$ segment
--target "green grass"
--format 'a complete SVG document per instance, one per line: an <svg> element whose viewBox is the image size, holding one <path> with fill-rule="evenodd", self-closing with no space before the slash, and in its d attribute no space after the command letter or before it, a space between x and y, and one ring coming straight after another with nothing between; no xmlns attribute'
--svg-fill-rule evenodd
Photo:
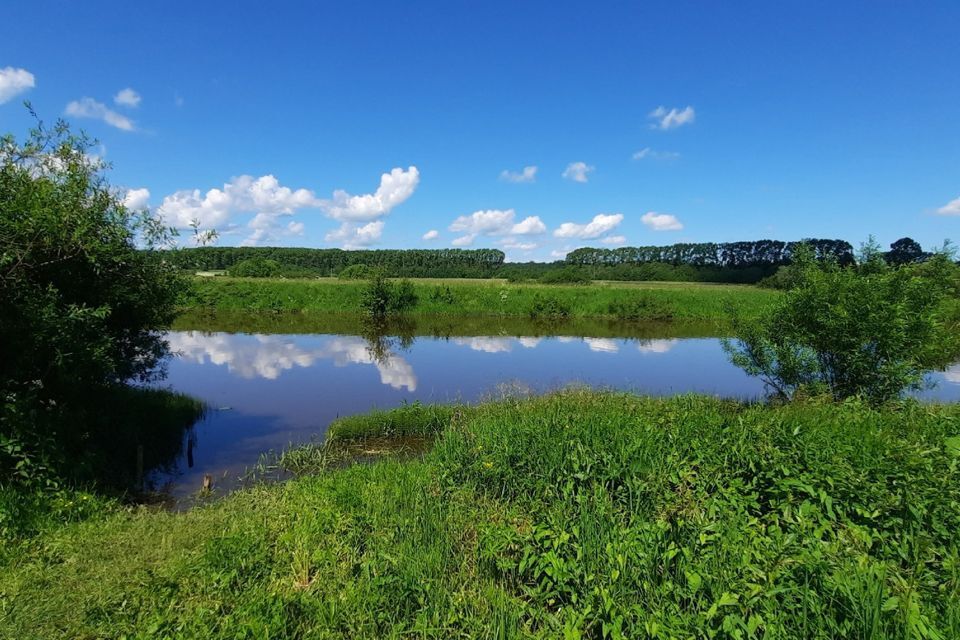
<svg viewBox="0 0 960 640"><path fill-rule="evenodd" d="M497 280L413 280L419 302L410 314L439 316L529 316L539 300L553 301L567 309L571 318L613 318L625 308L646 310L649 315L629 319L668 319L688 321L722 321L729 318L731 309L748 316L754 315L780 295L776 292L744 285L714 285L683 283L619 283L599 282L589 285L572 285L511 284ZM340 313L359 312L364 282L329 279L301 280L220 278L194 278L192 289L184 294L184 309L212 309L220 311L286 311Z"/></svg>
<svg viewBox="0 0 960 640"><path fill-rule="evenodd" d="M463 411L412 406L391 414L341 421L336 438L376 437L393 433L438 433L433 450L424 457L328 469L281 484L255 486L216 503L179 514L134 510L109 512L23 542L0 569L0 637L250 638L513 637L576 638L960 638L960 457L958 408L909 404L877 410L852 402L840 405L811 402L775 407L693 397L652 399L623 394L570 391L539 398L502 400Z"/></svg>

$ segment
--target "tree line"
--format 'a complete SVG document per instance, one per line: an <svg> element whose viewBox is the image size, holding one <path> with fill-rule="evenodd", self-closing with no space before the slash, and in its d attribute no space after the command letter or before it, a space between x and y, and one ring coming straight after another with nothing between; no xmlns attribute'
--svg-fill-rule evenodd
<svg viewBox="0 0 960 640"><path fill-rule="evenodd" d="M335 276L348 267L360 265L381 269L392 277L491 277L504 262L505 254L497 249L381 250L354 250L275 247L201 247L167 252L161 256L176 267L197 271L229 270L240 262L272 260L285 268L297 271L298 275Z"/></svg>
<svg viewBox="0 0 960 640"><path fill-rule="evenodd" d="M570 265L583 266L611 266L629 264L639 265L657 263L677 266L686 265L696 267L714 267L726 269L739 269L755 267L776 267L789 264L796 249L801 243L810 247L818 259L833 258L842 266L853 264L855 260L853 247L849 242L832 239L807 239L796 242L764 240L723 243L680 243L662 246L647 246L612 248L580 248L567 254L565 262Z"/></svg>

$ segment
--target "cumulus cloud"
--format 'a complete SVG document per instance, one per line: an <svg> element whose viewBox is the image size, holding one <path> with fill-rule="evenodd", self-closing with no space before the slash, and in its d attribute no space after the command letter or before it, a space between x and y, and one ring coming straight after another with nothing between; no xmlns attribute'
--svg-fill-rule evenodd
<svg viewBox="0 0 960 640"><path fill-rule="evenodd" d="M637 346L638 351L642 353L659 354L666 353L669 351L679 343L679 339L652 339L641 341Z"/></svg>
<svg viewBox="0 0 960 640"><path fill-rule="evenodd" d="M437 229L433 229L426 232L422 237L423 240L429 241L439 238L439 233Z"/></svg>
<svg viewBox="0 0 960 640"><path fill-rule="evenodd" d="M512 209L505 210L478 210L469 215L461 216L454 220L449 227L450 231L463 234L452 241L453 246L470 246L478 236L501 237L508 237L504 242L511 243L510 237L538 235L546 232L546 226L538 216L528 216L519 222L515 222L516 212ZM514 248L519 248L520 242L513 241Z"/></svg>
<svg viewBox="0 0 960 640"><path fill-rule="evenodd" d="M648 114L648 118L655 120L650 126L654 129L665 130L673 129L681 126L685 124L693 123L695 119L695 111L693 107L688 106L681 110L674 108L668 110L665 106L660 106Z"/></svg>
<svg viewBox="0 0 960 640"><path fill-rule="evenodd" d="M571 162L562 173L562 177L575 182L584 183L588 182L588 174L594 171L596 167L588 165L584 162Z"/></svg>
<svg viewBox="0 0 960 640"><path fill-rule="evenodd" d="M395 168L389 173L382 174L378 189L373 194L352 195L342 189L334 192L332 200L323 202L323 208L330 217L339 221L360 222L370 221L388 214L393 208L405 201L413 194L419 182L419 171L415 166L411 166L405 171L401 168Z"/></svg>
<svg viewBox="0 0 960 640"><path fill-rule="evenodd" d="M0 104L7 102L16 96L29 90L35 86L35 79L34 75L25 69L11 67L9 66L4 68L0 69Z"/></svg>
<svg viewBox="0 0 960 640"><path fill-rule="evenodd" d="M119 91L113 98L115 104L126 107L134 108L138 107L143 97L132 88L126 88Z"/></svg>
<svg viewBox="0 0 960 640"><path fill-rule="evenodd" d="M134 131L136 128L134 121L127 117L112 110L105 105L89 97L84 97L79 100L72 101L67 104L65 111L66 115L81 118L97 119L102 121L109 125L124 131Z"/></svg>
<svg viewBox="0 0 960 640"><path fill-rule="evenodd" d="M272 175L257 177L243 175L232 179L221 187L202 192L198 189L177 191L165 197L155 212L168 225L181 229L188 228L195 220L203 230L223 227L233 215L255 214L246 226L252 231L242 244L248 246L258 245L285 235L302 235L306 226L301 222L284 222L284 218L304 209L317 209L342 224L326 235L327 241L338 243L346 248L369 246L381 238L384 225L382 217L411 196L419 180L419 174L415 166L404 170L398 167L381 176L380 185L375 193L353 196L341 190L335 191L332 200L321 199L311 190L303 188L293 189L283 185Z"/></svg>
<svg viewBox="0 0 960 640"><path fill-rule="evenodd" d="M663 214L651 211L644 214L641 218L642 223L654 231L674 231L683 229L683 225L676 216L669 214Z"/></svg>
<svg viewBox="0 0 960 640"><path fill-rule="evenodd" d="M960 196L944 205L937 210L937 214L942 215L960 215Z"/></svg>
<svg viewBox="0 0 960 640"><path fill-rule="evenodd" d="M591 351L603 353L619 353L619 346L617 342L611 339L605 338L594 338L586 337L583 339Z"/></svg>
<svg viewBox="0 0 960 640"><path fill-rule="evenodd" d="M539 245L534 242L522 242L514 238L508 238L502 242L502 246L506 249L509 249L521 251L530 251L537 248Z"/></svg>
<svg viewBox="0 0 960 640"><path fill-rule="evenodd" d="M680 157L680 153L669 151L658 151L646 146L632 155L633 160L637 160L637 161L646 159L653 160L672 160Z"/></svg>
<svg viewBox="0 0 960 640"><path fill-rule="evenodd" d="M538 168L537 166L525 166L521 172L512 172L508 170L503 170L500 175L500 180L505 182L516 183L529 183L534 182Z"/></svg>
<svg viewBox="0 0 960 640"><path fill-rule="evenodd" d="M169 225L179 228L188 228L195 219L202 228L213 228L224 223L233 215L243 213L258 213L250 225L252 229L266 229L271 217L290 215L302 208L318 208L321 203L311 191L303 188L294 190L280 184L274 175L266 175L258 178L248 175L241 175L224 184L222 189L214 188L203 194L199 189L178 191L165 197L157 210L158 215Z"/></svg>
<svg viewBox="0 0 960 640"><path fill-rule="evenodd" d="M609 232L618 226L622 221L624 216L618 213L616 214L598 214L588 224L579 224L570 222L566 222L562 224L555 230L553 235L558 238L570 238L591 239L599 237Z"/></svg>
<svg viewBox="0 0 960 640"><path fill-rule="evenodd" d="M137 189L129 189L124 198L124 204L127 209L133 211L139 211L148 208L149 204L150 192L147 188L139 188Z"/></svg>
<svg viewBox="0 0 960 640"><path fill-rule="evenodd" d="M610 245L622 245L626 243L626 237L622 235L611 235L613 236L608 236L600 240L602 243Z"/></svg>
<svg viewBox="0 0 960 640"><path fill-rule="evenodd" d="M367 247L380 241L385 223L381 219L361 225L350 222L343 222L340 227L326 235L324 239L328 242L339 244L344 248L351 249Z"/></svg>
<svg viewBox="0 0 960 640"><path fill-rule="evenodd" d="M366 341L358 337L345 337L325 338L318 347L304 347L285 337L274 335L256 335L192 332L172 332L167 336L171 349L182 358L201 364L209 363L227 367L229 372L243 378L256 378L277 379L287 370L314 366L318 361L329 360L339 367L355 364L375 366L379 373L381 383L396 389L416 390L417 378L411 365L400 356L390 354L386 357L374 358Z"/></svg>

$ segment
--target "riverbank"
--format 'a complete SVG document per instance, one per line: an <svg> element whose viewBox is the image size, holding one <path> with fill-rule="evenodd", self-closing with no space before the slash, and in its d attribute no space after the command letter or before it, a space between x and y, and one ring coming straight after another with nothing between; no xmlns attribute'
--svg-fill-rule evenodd
<svg viewBox="0 0 960 640"><path fill-rule="evenodd" d="M303 474L285 484L256 486L182 515L138 509L111 512L42 535L6 557L0 576L0 637L390 637L409 634L425 637L920 637L960 637L960 476L957 407L904 404L878 411L853 402L840 405L797 402L787 406L750 405L693 396L653 399L624 394L571 391L532 399L509 399L468 408L407 407L398 411L346 419L331 426L333 444L298 450L289 470ZM329 446L383 436L437 437L425 457L330 469Z"/></svg>
<svg viewBox="0 0 960 640"><path fill-rule="evenodd" d="M697 321L728 322L732 312L752 317L780 296L777 292L752 286L681 283L627 283L597 282L587 285L511 284L501 280L417 279L412 281L418 302L408 315L462 317L477 316L540 317L545 319L570 318L606 318L636 321ZM282 279L210 277L195 277L182 302L182 311L206 309L220 311L258 311L356 314L360 309L365 282L333 279Z"/></svg>

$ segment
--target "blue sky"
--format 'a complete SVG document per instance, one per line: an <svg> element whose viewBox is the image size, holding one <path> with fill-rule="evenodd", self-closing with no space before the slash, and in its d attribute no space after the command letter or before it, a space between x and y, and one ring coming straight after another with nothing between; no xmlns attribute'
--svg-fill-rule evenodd
<svg viewBox="0 0 960 640"><path fill-rule="evenodd" d="M22 134L31 123L21 104L26 98L47 121L63 116L98 139L116 186L132 190L129 199L182 226L194 218L221 231L220 244L381 247L498 247L514 260L549 260L576 246L609 246L768 238L839 237L858 243L872 233L883 245L907 234L928 247L960 235L960 2L846 2L639 3L631 2L217 3L213 2L85 3L34 0L5 6L0 27L0 130Z"/></svg>

